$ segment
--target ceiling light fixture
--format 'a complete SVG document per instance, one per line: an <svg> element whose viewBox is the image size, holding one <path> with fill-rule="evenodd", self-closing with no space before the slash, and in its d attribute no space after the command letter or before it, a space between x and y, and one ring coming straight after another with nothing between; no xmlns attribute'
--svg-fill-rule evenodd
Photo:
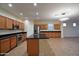
<svg viewBox="0 0 79 59"><path fill-rule="evenodd" d="M14 6L12 4L8 4L9 8L10 7Z"/></svg>
<svg viewBox="0 0 79 59"><path fill-rule="evenodd" d="M70 19L68 18L62 18L58 20L62 21L66 21Z"/></svg>
<svg viewBox="0 0 79 59"><path fill-rule="evenodd" d="M23 15L23 13L20 13L20 15Z"/></svg>
<svg viewBox="0 0 79 59"><path fill-rule="evenodd" d="M37 13L36 11L36 15L39 15L38 11Z"/></svg>
<svg viewBox="0 0 79 59"><path fill-rule="evenodd" d="M37 3L34 3L34 6L37 6Z"/></svg>

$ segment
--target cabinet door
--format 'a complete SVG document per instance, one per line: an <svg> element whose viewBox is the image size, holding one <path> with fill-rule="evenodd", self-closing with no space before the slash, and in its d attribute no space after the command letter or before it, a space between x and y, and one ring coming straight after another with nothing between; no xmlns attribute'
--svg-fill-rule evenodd
<svg viewBox="0 0 79 59"><path fill-rule="evenodd" d="M41 30L47 30L48 26L47 24L41 24L40 27Z"/></svg>
<svg viewBox="0 0 79 59"><path fill-rule="evenodd" d="M21 22L19 22L19 29L21 29Z"/></svg>
<svg viewBox="0 0 79 59"><path fill-rule="evenodd" d="M61 28L61 24L54 24L54 29L56 30L60 30Z"/></svg>
<svg viewBox="0 0 79 59"><path fill-rule="evenodd" d="M1 40L1 53L5 53L9 51L10 49L10 39L8 38L6 39Z"/></svg>
<svg viewBox="0 0 79 59"><path fill-rule="evenodd" d="M22 28L20 29L24 30L24 23L21 24Z"/></svg>
<svg viewBox="0 0 79 59"><path fill-rule="evenodd" d="M15 47L16 45L16 36L11 36L13 37L10 37L11 49Z"/></svg>
<svg viewBox="0 0 79 59"><path fill-rule="evenodd" d="M17 25L17 21L15 20L13 20L14 27L15 26Z"/></svg>
<svg viewBox="0 0 79 59"><path fill-rule="evenodd" d="M8 18L6 20L6 29L12 29L12 20Z"/></svg>
<svg viewBox="0 0 79 59"><path fill-rule="evenodd" d="M5 22L6 18L4 16L0 16L0 29L5 29L5 28L6 23L5 25L6 20Z"/></svg>

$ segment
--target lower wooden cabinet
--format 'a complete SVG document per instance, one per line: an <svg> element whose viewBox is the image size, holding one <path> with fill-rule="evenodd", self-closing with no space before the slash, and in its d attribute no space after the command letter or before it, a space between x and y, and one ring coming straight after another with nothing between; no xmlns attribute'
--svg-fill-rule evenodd
<svg viewBox="0 0 79 59"><path fill-rule="evenodd" d="M15 47L16 45L16 36L12 36L11 38L10 36L10 47L11 49Z"/></svg>
<svg viewBox="0 0 79 59"><path fill-rule="evenodd" d="M44 31L40 32L40 33L45 35L49 38L61 38L61 31L48 31L44 32L46 31L42 32Z"/></svg>
<svg viewBox="0 0 79 59"><path fill-rule="evenodd" d="M4 38L6 39L1 40L1 45L0 43L1 47L1 53L5 53L9 51L10 49L10 39L8 38Z"/></svg>
<svg viewBox="0 0 79 59"><path fill-rule="evenodd" d="M1 38L0 43L0 55L2 55L6 53L16 46L16 36L15 35L13 36L5 37Z"/></svg>
<svg viewBox="0 0 79 59"><path fill-rule="evenodd" d="M38 56L39 54L39 39L27 39L27 52L29 56Z"/></svg>

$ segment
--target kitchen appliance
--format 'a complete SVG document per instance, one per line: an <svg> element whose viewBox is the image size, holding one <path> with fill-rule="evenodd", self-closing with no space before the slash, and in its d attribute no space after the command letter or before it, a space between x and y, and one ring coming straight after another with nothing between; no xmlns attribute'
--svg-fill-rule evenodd
<svg viewBox="0 0 79 59"><path fill-rule="evenodd" d="M34 25L34 35L39 35L40 33L40 27L38 25Z"/></svg>
<svg viewBox="0 0 79 59"><path fill-rule="evenodd" d="M17 45L19 45L21 43L22 39L22 34L18 34L16 35L17 39Z"/></svg>

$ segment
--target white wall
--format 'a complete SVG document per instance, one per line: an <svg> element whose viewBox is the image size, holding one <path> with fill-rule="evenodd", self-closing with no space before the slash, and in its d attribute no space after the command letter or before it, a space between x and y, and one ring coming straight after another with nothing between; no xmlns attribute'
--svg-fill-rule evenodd
<svg viewBox="0 0 79 59"><path fill-rule="evenodd" d="M67 22L67 27L63 27L63 36L66 37L79 37L79 20L76 20L76 22L74 18L74 21L71 19L69 21L65 21L66 24ZM73 24L74 22L77 23L77 26L75 27L73 27Z"/></svg>
<svg viewBox="0 0 79 59"><path fill-rule="evenodd" d="M30 20L26 20L24 21L25 27L24 31L27 32L27 37L29 37L29 36L34 34L34 25L33 21Z"/></svg>

